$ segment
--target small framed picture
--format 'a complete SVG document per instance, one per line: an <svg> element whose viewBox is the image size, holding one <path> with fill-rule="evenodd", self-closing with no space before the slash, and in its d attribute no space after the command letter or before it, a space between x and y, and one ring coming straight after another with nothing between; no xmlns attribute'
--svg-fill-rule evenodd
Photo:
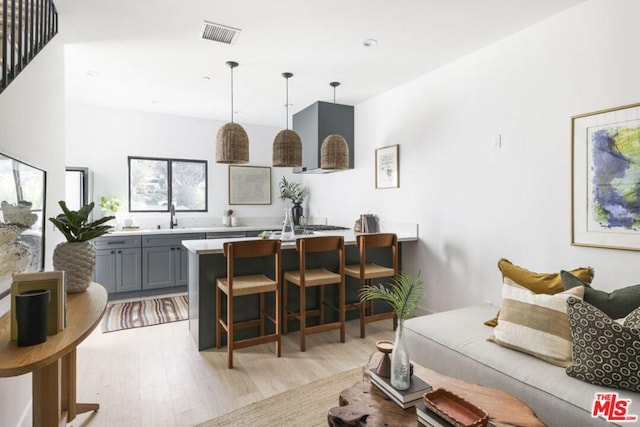
<svg viewBox="0 0 640 427"><path fill-rule="evenodd" d="M16 303L15 304L16 295L20 293L37 290L49 290L51 297L50 301L47 307L47 335L53 335L65 328L66 324L66 303L65 280L64 271L52 271L48 272L26 273L14 274L11 289L11 339L16 340L17 336Z"/></svg>
<svg viewBox="0 0 640 427"><path fill-rule="evenodd" d="M375 184L377 189L395 188L399 188L399 144L379 148L375 150Z"/></svg>
<svg viewBox="0 0 640 427"><path fill-rule="evenodd" d="M262 204L266 205L271 204L271 167L243 166L229 165L229 205L258 205Z"/></svg>

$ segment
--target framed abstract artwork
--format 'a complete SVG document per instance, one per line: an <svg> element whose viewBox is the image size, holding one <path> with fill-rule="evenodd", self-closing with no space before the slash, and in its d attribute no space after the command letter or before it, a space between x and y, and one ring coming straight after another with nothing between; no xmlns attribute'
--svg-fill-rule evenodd
<svg viewBox="0 0 640 427"><path fill-rule="evenodd" d="M271 167L243 166L229 165L229 187L228 200L230 205L266 205L271 204Z"/></svg>
<svg viewBox="0 0 640 427"><path fill-rule="evenodd" d="M399 188L399 145L396 144L379 148L375 150L375 188L379 189L390 188Z"/></svg>
<svg viewBox="0 0 640 427"><path fill-rule="evenodd" d="M572 245L632 250L640 250L640 104L633 104L572 117Z"/></svg>

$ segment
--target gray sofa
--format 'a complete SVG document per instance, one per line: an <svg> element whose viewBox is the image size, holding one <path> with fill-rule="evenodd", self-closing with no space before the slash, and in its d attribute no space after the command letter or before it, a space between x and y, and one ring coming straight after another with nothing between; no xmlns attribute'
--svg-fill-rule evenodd
<svg viewBox="0 0 640 427"><path fill-rule="evenodd" d="M404 322L410 358L419 364L430 368L440 373L475 383L500 389L512 394L530 406L542 421L552 427L636 425L632 423L615 424L600 418L592 418L591 413L596 392L617 392L621 398L632 399L628 413L640 416L640 393L631 392L592 385L566 375L564 368L553 365L526 354L500 346L487 340L492 331L491 327L485 326L483 322L493 317L497 311L495 307L485 304L413 318Z"/></svg>

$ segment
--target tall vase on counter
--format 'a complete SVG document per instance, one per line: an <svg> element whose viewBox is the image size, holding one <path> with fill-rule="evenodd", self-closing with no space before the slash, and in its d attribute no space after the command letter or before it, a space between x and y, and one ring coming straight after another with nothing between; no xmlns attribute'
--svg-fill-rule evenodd
<svg viewBox="0 0 640 427"><path fill-rule="evenodd" d="M398 320L398 324L395 334L395 340L391 356L391 385L398 390L406 390L410 388L411 382L411 375L410 358L407 348L404 330L404 320L413 316L423 292L420 274L414 276L408 273L399 273L390 284L367 285L360 291L360 298L361 302L380 300L387 302L393 310Z"/></svg>
<svg viewBox="0 0 640 427"><path fill-rule="evenodd" d="M283 224L282 233L282 240L291 240L295 239L295 234L291 211L290 209L284 209L285 215Z"/></svg>
<svg viewBox="0 0 640 427"><path fill-rule="evenodd" d="M280 194L280 200L290 200L293 204L291 210L293 225L300 226L300 219L303 215L303 211L302 204L305 198L308 194L308 189L299 183L290 181L283 177L279 184Z"/></svg>
<svg viewBox="0 0 640 427"><path fill-rule="evenodd" d="M299 226L300 224L300 219L303 215L303 209L300 203L294 203L293 207L291 209L292 214L292 218L294 225Z"/></svg>

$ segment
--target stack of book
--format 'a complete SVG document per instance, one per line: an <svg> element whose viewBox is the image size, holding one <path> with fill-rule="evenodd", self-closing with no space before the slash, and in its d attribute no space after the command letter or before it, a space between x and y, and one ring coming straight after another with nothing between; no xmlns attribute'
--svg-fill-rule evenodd
<svg viewBox="0 0 640 427"><path fill-rule="evenodd" d="M418 422L422 425L429 427L448 427L453 425L434 412L427 408L423 402L419 402L416 406L416 411L418 419Z"/></svg>
<svg viewBox="0 0 640 427"><path fill-rule="evenodd" d="M432 386L421 379L414 375L411 378L411 384L409 389L405 390L397 390L391 385L390 378L381 377L371 370L371 382L389 397L393 401L404 409L415 406L418 403L422 401L424 394L432 390Z"/></svg>

